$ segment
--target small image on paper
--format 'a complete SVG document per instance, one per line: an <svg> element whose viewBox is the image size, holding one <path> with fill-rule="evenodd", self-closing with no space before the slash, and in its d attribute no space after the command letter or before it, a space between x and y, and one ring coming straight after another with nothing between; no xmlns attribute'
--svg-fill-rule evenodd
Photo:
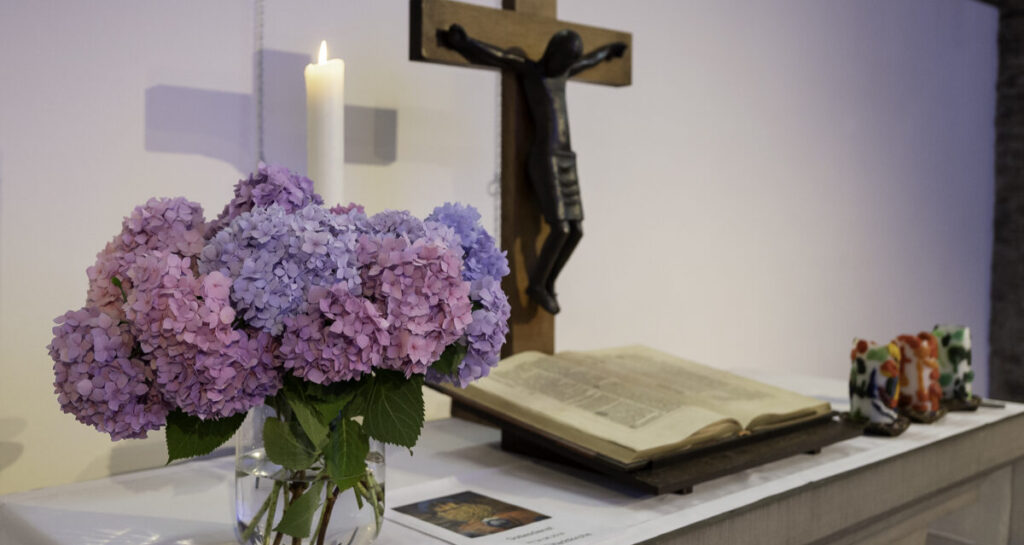
<svg viewBox="0 0 1024 545"><path fill-rule="evenodd" d="M550 518L549 516L469 491L454 494L422 501L394 508L395 511L408 515L420 520L470 538L495 534Z"/></svg>

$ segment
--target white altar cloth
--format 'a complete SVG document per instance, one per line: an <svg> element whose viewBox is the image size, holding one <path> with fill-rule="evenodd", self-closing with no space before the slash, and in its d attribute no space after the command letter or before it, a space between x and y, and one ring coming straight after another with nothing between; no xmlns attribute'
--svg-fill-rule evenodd
<svg viewBox="0 0 1024 545"><path fill-rule="evenodd" d="M401 448L388 449L386 483L389 501L409 487L453 476L470 488L524 506L568 512L592 522L595 534L607 545L635 543L660 536L715 517L720 517L847 473L1024 414L1024 405L1008 403L1005 409L983 408L976 413L952 413L934 425L913 425L899 438L860 437L827 447L820 454L796 456L696 486L691 495L639 496L584 472L560 472L547 463L533 461L499 450L499 431L452 418L428 423L413 456ZM0 545L221 545L233 543L232 516L233 456L224 456L90 481L0 496ZM380 545L445 543L387 520L379 540ZM835 397L838 381L822 397Z"/></svg>

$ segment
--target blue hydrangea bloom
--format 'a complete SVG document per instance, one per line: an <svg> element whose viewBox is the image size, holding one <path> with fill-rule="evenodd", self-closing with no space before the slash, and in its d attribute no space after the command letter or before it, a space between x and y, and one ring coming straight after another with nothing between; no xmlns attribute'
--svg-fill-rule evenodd
<svg viewBox="0 0 1024 545"><path fill-rule="evenodd" d="M308 289L312 286L329 286L345 281L356 294L360 289L360 279L354 252L358 234L349 216L333 214L320 206L312 204L290 213L281 205L274 203L265 208L255 208L240 215L214 236L203 250L198 268L203 275L217 269L233 280L231 298L236 309L247 324L279 336L284 330L284 319L306 311Z"/></svg>
<svg viewBox="0 0 1024 545"><path fill-rule="evenodd" d="M425 224L437 223L450 228L463 252L464 267L462 273L463 279L471 282L470 299L474 305L472 320L460 342L467 346L467 354L458 368L456 376L444 376L430 370L426 380L433 382L450 382L460 387L464 387L471 382L487 375L500 359L500 349L508 332L508 319L510 315L510 307L507 296L501 288L501 278L510 273L506 254L498 248L493 238L479 223L480 215L474 207L453 203L447 203L433 210Z"/></svg>
<svg viewBox="0 0 1024 545"><path fill-rule="evenodd" d="M506 253L498 248L493 237L480 224L481 215L474 207L457 203L447 203L436 208L426 220L437 222L452 228L464 252L464 279L471 281L487 276L498 280L510 273Z"/></svg>

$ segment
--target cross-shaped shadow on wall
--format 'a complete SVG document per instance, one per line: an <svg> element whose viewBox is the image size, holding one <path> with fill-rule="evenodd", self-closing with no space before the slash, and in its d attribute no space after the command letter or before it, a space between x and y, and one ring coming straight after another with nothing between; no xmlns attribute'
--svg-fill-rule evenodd
<svg viewBox="0 0 1024 545"><path fill-rule="evenodd" d="M262 86L257 85L257 92L248 94L171 85L156 85L145 90L145 147L147 151L201 155L225 161L243 173L253 170L258 156L260 132L265 160L302 172L306 172L306 123L304 69L310 60L308 55L272 50L264 50L256 55L262 55ZM390 109L345 105L345 162L351 164L388 165L397 159L397 110ZM263 116L261 132L257 115L261 108Z"/></svg>

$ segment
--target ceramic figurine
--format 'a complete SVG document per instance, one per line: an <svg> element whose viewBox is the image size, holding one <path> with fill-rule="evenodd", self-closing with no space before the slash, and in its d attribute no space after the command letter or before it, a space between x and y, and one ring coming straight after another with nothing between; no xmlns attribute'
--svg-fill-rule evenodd
<svg viewBox="0 0 1024 545"><path fill-rule="evenodd" d="M874 342L855 338L851 356L851 368L849 385L850 399L850 419L857 422L867 422L865 429L868 433L895 436L905 431L909 424L909 419L899 414L896 410L900 396L900 351L894 343L880 346Z"/></svg>
<svg viewBox="0 0 1024 545"><path fill-rule="evenodd" d="M942 400L944 405L951 410L976 410L980 403L980 398L972 394L972 385L974 374L971 365L971 343L970 330L967 326L951 325L936 325L932 333L938 340L939 381L942 388Z"/></svg>
<svg viewBox="0 0 1024 545"><path fill-rule="evenodd" d="M900 411L915 422L929 423L939 420L947 411L941 405L942 393L938 359L938 341L932 333L922 332L915 336L902 334L894 341L900 349L901 371L901 390L903 394L899 401Z"/></svg>

